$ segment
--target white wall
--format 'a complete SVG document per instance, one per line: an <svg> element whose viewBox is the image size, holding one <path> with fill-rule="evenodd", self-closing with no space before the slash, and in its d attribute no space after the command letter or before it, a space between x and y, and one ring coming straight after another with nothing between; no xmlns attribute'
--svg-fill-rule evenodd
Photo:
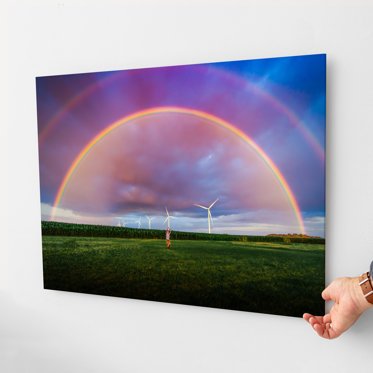
<svg viewBox="0 0 373 373"><path fill-rule="evenodd" d="M8 66L3 67L1 86L9 119L1 112L1 169L8 168L8 174L2 171L1 196L1 208L0 293L0 372L11 372L214 372L265 371L295 372L336 371L347 372L369 369L368 352L373 346L373 312L367 312L347 334L335 341L321 340L302 319L122 299L42 290L42 271L35 90L34 76L93 71L318 53L328 53L327 115L327 283L337 276L357 275L366 270L373 256L373 145L373 44L372 1L254 1L186 0L130 1L34 0L11 2L8 13L1 12L2 36L8 20Z"/></svg>

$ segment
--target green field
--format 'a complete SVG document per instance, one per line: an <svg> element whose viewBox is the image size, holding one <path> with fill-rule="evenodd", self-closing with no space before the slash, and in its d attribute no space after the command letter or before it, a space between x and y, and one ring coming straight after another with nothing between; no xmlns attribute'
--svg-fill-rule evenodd
<svg viewBox="0 0 373 373"><path fill-rule="evenodd" d="M113 226L68 223L58 222L42 221L42 232L43 236L65 236L88 237L128 238L159 239L164 239L165 235L165 230L149 229L143 229ZM269 236L235 235L208 233L203 233L179 231L172 230L172 239L180 240L229 241L252 242L276 242L295 243L318 244L325 244L325 238L289 237Z"/></svg>
<svg viewBox="0 0 373 373"><path fill-rule="evenodd" d="M160 239L55 236L43 235L44 288L51 289L186 304L294 316L300 316L305 312L324 314L324 304L320 295L324 287L324 261L325 255L324 244L271 242L212 241L202 240L173 240L171 250L166 249L165 241Z"/></svg>

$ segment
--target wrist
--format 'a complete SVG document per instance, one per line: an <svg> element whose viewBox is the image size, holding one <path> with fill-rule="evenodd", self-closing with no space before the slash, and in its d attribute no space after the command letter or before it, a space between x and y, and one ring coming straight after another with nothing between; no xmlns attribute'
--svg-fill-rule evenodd
<svg viewBox="0 0 373 373"><path fill-rule="evenodd" d="M359 310L361 310L361 314L362 313L368 309L373 307L373 304L368 301L364 295L363 291L360 285L360 277L354 277L353 280L353 285L355 297L356 304L358 305Z"/></svg>

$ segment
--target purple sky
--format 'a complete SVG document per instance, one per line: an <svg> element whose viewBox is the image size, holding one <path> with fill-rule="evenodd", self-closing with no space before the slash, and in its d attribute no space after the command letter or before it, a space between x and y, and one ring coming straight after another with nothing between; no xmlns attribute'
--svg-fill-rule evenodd
<svg viewBox="0 0 373 373"><path fill-rule="evenodd" d="M144 109L160 106L173 106L199 110L224 119L245 133L262 148L283 174L298 201L308 234L324 236L324 163L315 147L316 141L323 150L325 142L325 55L308 56L135 70L102 73L67 75L37 78L37 93L42 219L48 220L59 187L69 167L85 146L101 131L120 118ZM134 120L113 131L99 142L78 166L67 186L54 220L116 225L121 220L126 220L128 226L137 226L136 222L141 215L145 227L146 215L154 216L152 228L164 228L165 205L176 218L172 221L172 229L195 231L207 231L207 213L192 203L207 205L220 198L211 211L214 219L214 233L257 234L299 232L297 221L283 190L269 168L253 149L229 131L209 121L184 113L162 113ZM308 138L312 134L313 142Z"/></svg>

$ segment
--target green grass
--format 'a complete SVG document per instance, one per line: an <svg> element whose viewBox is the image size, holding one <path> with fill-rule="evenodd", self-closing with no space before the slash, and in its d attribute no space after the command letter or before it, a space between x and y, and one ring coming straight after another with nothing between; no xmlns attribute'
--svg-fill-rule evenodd
<svg viewBox="0 0 373 373"><path fill-rule="evenodd" d="M171 250L166 250L165 240L54 236L43 236L44 287L51 289L168 302L294 316L300 316L305 312L320 314L324 312L324 306L320 294L324 287L324 245L295 243L241 242L173 240Z"/></svg>

